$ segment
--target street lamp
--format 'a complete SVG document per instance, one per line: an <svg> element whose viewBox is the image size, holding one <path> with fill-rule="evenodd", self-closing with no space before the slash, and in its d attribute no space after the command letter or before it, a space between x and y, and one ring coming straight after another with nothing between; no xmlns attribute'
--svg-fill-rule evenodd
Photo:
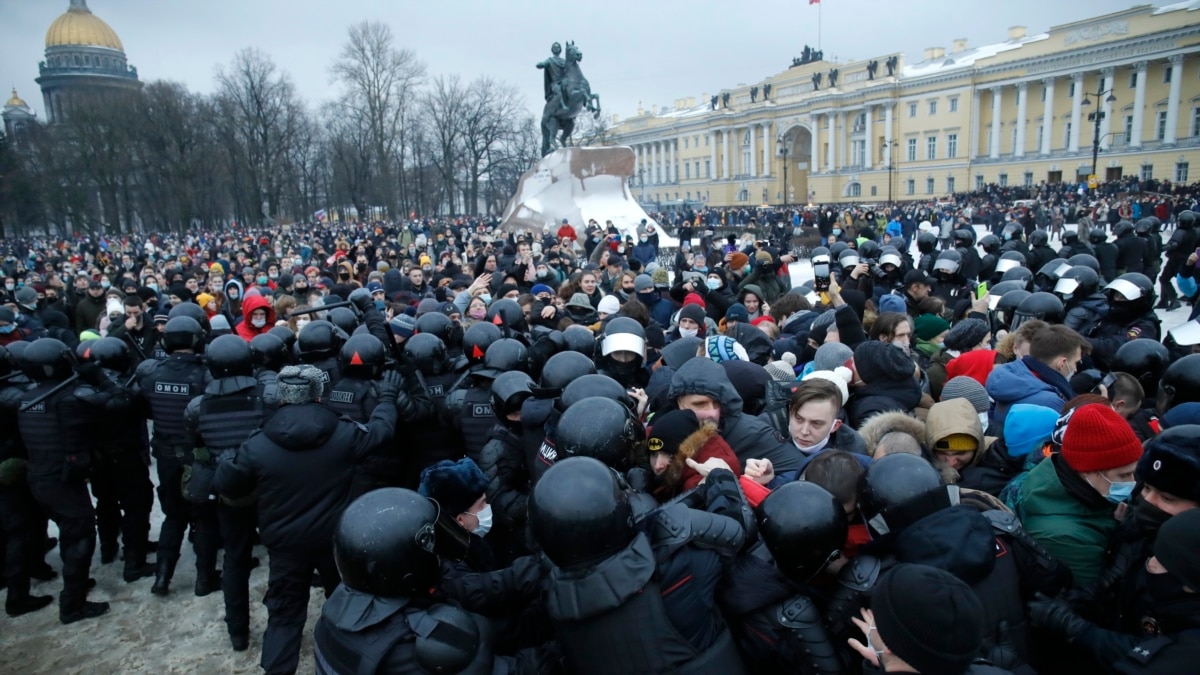
<svg viewBox="0 0 1200 675"><path fill-rule="evenodd" d="M894 140L887 143L888 147L888 197L889 209L893 201L893 172L895 168L895 154L898 141Z"/></svg>
<svg viewBox="0 0 1200 675"><path fill-rule="evenodd" d="M783 201L783 206L787 207L788 189L789 185L787 176L788 166L788 159L789 149L784 136L777 139L777 155L783 159L783 187L781 193L781 198Z"/></svg>
<svg viewBox="0 0 1200 675"><path fill-rule="evenodd" d="M1096 110L1088 114L1088 120L1094 122L1094 136L1092 152L1092 162L1091 175L1096 176L1101 137L1101 124L1106 115L1104 111L1100 110ZM1098 101L1103 94L1108 94L1105 102L1110 104L1116 102L1117 100L1114 94L1114 89L1110 89L1097 91L1095 95ZM1091 102L1086 94L1084 99L1080 104L1084 107L1091 107ZM1098 83L1098 88L1104 85L1102 81ZM1097 184L1099 180L1097 176Z"/></svg>

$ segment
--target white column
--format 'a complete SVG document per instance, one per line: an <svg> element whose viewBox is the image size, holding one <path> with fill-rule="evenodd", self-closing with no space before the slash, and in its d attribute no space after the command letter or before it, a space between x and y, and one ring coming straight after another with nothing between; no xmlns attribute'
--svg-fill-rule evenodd
<svg viewBox="0 0 1200 675"><path fill-rule="evenodd" d="M809 170L811 174L819 173L820 169L820 161L819 144L820 130L819 126L820 118L820 114L812 114L810 117L811 140L810 153L810 165Z"/></svg>
<svg viewBox="0 0 1200 675"><path fill-rule="evenodd" d="M1071 133L1068 143L1068 152L1075 153L1079 152L1081 132L1081 120L1084 72L1077 72L1072 75L1074 90L1074 95L1072 101Z"/></svg>
<svg viewBox="0 0 1200 675"><path fill-rule="evenodd" d="M1177 135L1178 116L1181 93L1181 87L1183 59L1183 55L1177 55L1170 57L1171 68L1172 66L1166 120L1166 127L1163 144L1175 144Z"/></svg>
<svg viewBox="0 0 1200 675"><path fill-rule="evenodd" d="M1104 94L1100 97L1103 101L1103 119L1101 120L1100 131L1101 137L1100 144L1101 150L1108 150L1111 144L1111 138L1109 135L1111 127L1112 109L1112 104L1107 100L1111 94ZM1105 85L1102 89L1108 89L1110 90L1114 88L1114 74L1115 72L1113 68L1106 68L1102 70ZM1101 101L1097 101L1098 107Z"/></svg>
<svg viewBox="0 0 1200 675"><path fill-rule="evenodd" d="M652 183L656 185L660 183L659 174L659 167L658 158L659 160L658 142L651 143L651 158L650 171L652 178Z"/></svg>
<svg viewBox="0 0 1200 675"><path fill-rule="evenodd" d="M677 177L675 167L675 146L677 142L675 138L672 138L667 140L668 148L668 164L666 174L668 183L672 183L677 181Z"/></svg>
<svg viewBox="0 0 1200 675"><path fill-rule="evenodd" d="M1027 82L1021 82L1017 84L1018 100L1016 144L1014 151L1014 157L1023 157L1025 153L1026 127L1027 101Z"/></svg>
<svg viewBox="0 0 1200 675"><path fill-rule="evenodd" d="M845 167L850 164L849 139L850 127L852 123L849 112L841 112L839 143L838 155L840 159L840 166Z"/></svg>
<svg viewBox="0 0 1200 675"><path fill-rule="evenodd" d="M893 110L895 106L895 102L890 101L885 104L885 117L884 121L885 127L885 141L883 151L883 158L885 167L889 167L892 165L893 123Z"/></svg>
<svg viewBox="0 0 1200 675"><path fill-rule="evenodd" d="M873 168L873 134L872 127L873 105L866 105L864 114L865 124L864 134L865 140L863 168L868 171Z"/></svg>
<svg viewBox="0 0 1200 675"><path fill-rule="evenodd" d="M1045 90L1045 96L1042 126L1042 137L1041 141L1040 154L1049 156L1052 146L1053 122L1053 104L1055 85L1055 78L1050 77L1042 80Z"/></svg>
<svg viewBox="0 0 1200 675"><path fill-rule="evenodd" d="M991 146L989 156L992 159L998 159L1000 155L1001 129L1002 87L995 87L991 89L992 97L992 113Z"/></svg>
<svg viewBox="0 0 1200 675"><path fill-rule="evenodd" d="M635 174L641 174L641 179L643 183L645 178L644 173L645 163L644 150L644 146L640 144L634 146L636 166Z"/></svg>
<svg viewBox="0 0 1200 675"><path fill-rule="evenodd" d="M731 176L730 171L729 141L730 135L730 128L722 129L723 146L722 171L722 179L729 180Z"/></svg>
<svg viewBox="0 0 1200 675"><path fill-rule="evenodd" d="M975 89L972 96L972 125L970 145L970 159L976 159L980 153L979 148L982 141L980 130L981 125L980 120L982 114L981 105L981 90Z"/></svg>
<svg viewBox="0 0 1200 675"><path fill-rule="evenodd" d="M763 144L762 151L763 177L768 178L771 176L771 154L774 149L771 136L771 122L767 121L762 124L762 138Z"/></svg>
<svg viewBox="0 0 1200 675"><path fill-rule="evenodd" d="M755 178L758 176L757 167L757 150L754 124L747 127L747 132L749 136L750 145L748 173L750 177Z"/></svg>
<svg viewBox="0 0 1200 675"><path fill-rule="evenodd" d="M1135 64L1136 72L1135 101L1132 114L1131 135L1128 141L1130 147L1142 147L1142 131L1143 127L1147 70L1147 62L1143 61Z"/></svg>
<svg viewBox="0 0 1200 675"><path fill-rule="evenodd" d="M707 180L715 180L717 175L717 130L709 131L710 139L710 173L706 176Z"/></svg>
<svg viewBox="0 0 1200 675"><path fill-rule="evenodd" d="M836 171L835 155L836 147L836 113L828 113L826 116L828 124L827 125L828 132L826 141L827 145L826 150L826 166L828 171L832 172Z"/></svg>

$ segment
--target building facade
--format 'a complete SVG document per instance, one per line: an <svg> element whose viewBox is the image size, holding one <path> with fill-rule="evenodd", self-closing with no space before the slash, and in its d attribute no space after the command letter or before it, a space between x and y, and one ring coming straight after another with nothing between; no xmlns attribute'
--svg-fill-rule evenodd
<svg viewBox="0 0 1200 675"><path fill-rule="evenodd" d="M646 202L695 201L715 206L925 200L992 184L1007 185L1086 181L1093 172L1093 143L1100 138L1095 174L1100 182L1131 175L1182 182L1200 180L1200 0L1158 7L1147 5L1052 28L1047 32L1030 36L1023 27L1010 28L1005 42L970 49L966 40L954 40L951 49L929 48L919 63L907 64L902 54L884 54L866 61L835 63L806 57L768 80L696 99L680 99L670 108L643 110L612 128L613 143L633 147L637 160L631 189Z"/></svg>
<svg viewBox="0 0 1200 675"><path fill-rule="evenodd" d="M39 76L36 80L41 87L47 120L52 123L66 117L70 96L75 93L121 90L135 90L141 87L136 68L128 65L122 43L113 29L89 10L86 0L70 0L68 10L54 21L47 31L45 42L45 60L39 64Z"/></svg>

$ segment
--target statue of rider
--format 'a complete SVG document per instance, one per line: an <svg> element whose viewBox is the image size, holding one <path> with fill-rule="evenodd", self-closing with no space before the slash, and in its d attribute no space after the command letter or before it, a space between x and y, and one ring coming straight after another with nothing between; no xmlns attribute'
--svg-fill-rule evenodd
<svg viewBox="0 0 1200 675"><path fill-rule="evenodd" d="M537 64L537 68L545 70L544 79L544 95L547 102L556 97L560 104L560 109L564 111L568 110L566 93L563 89L562 81L565 75L566 67L566 61L561 56L562 48L559 42L554 42L551 48L552 56Z"/></svg>

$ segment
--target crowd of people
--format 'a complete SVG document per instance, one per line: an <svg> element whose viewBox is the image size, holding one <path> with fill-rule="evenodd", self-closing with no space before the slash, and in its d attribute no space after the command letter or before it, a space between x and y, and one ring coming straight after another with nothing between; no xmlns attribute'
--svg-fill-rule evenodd
<svg viewBox="0 0 1200 675"><path fill-rule="evenodd" d="M261 666L269 674L297 671L312 586L327 597L314 629L317 673L434 672L1175 673L1189 671L1200 652L1200 339L1195 194L1169 187L1160 194L1048 192L1012 205L1009 190L964 195L952 204L762 212L726 235L703 212L669 225L680 246L669 251L653 222L624 233L593 221L517 232L470 218L82 239L6 241L0 335L0 489L8 616L41 611L54 600L40 593L59 574L44 561L56 546L62 559L58 618L65 624L103 616L110 606L88 599L93 566L121 563L124 580L170 601L182 549L195 550L194 595L222 594L231 649L250 648L250 572L261 544L269 571ZM1157 312L1195 304L1189 320L1165 332ZM164 518L152 535L155 501Z"/></svg>

